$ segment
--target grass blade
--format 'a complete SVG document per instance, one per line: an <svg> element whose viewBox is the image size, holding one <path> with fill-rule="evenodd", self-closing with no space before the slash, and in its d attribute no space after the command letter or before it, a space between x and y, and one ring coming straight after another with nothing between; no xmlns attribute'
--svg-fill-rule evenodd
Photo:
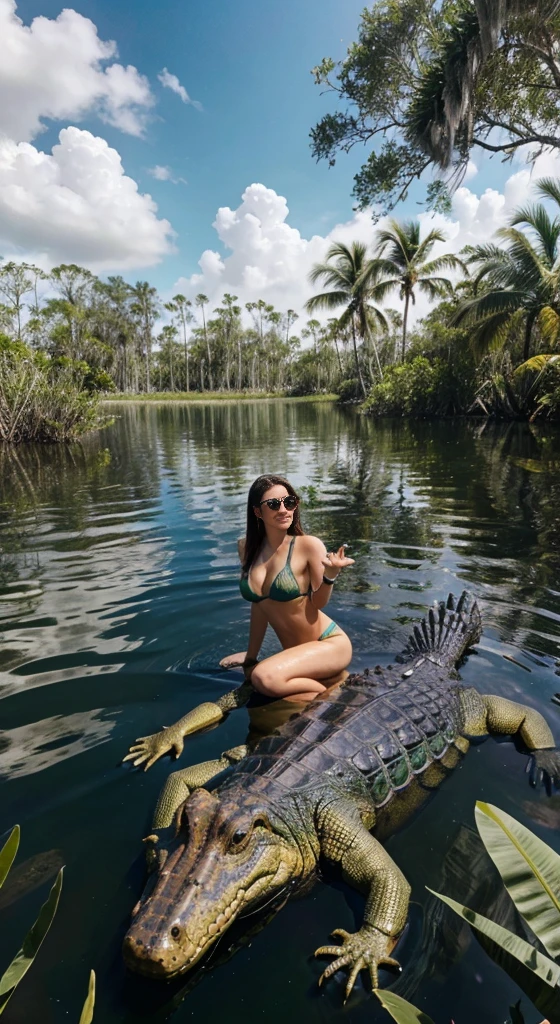
<svg viewBox="0 0 560 1024"><path fill-rule="evenodd" d="M50 927L56 912L62 886L63 869L61 869L46 901L41 908L37 920L25 937L21 948L4 974L0 979L0 1013L1 1015L17 986L31 966Z"/></svg>
<svg viewBox="0 0 560 1024"><path fill-rule="evenodd" d="M374 992L384 1008L389 1012L397 1024L434 1024L431 1018L398 995L386 990L374 989Z"/></svg>
<svg viewBox="0 0 560 1024"><path fill-rule="evenodd" d="M560 966L555 963L523 939L487 918L465 907L451 898L433 891L427 887L430 892L449 906L472 926L526 966L545 983L553 988L560 982Z"/></svg>
<svg viewBox="0 0 560 1024"><path fill-rule="evenodd" d="M95 983L96 979L95 972L91 969L87 997L83 1007L79 1022L79 1024L92 1024L95 999Z"/></svg>
<svg viewBox="0 0 560 1024"><path fill-rule="evenodd" d="M560 955L560 856L545 843L508 814L492 805L477 800L475 812L477 827L486 848L499 871L505 885L519 912L550 955L555 958Z"/></svg>
<svg viewBox="0 0 560 1024"><path fill-rule="evenodd" d="M20 829L19 825L15 825L11 833L6 842L0 851L0 888L1 888L9 872L18 850L20 838Z"/></svg>

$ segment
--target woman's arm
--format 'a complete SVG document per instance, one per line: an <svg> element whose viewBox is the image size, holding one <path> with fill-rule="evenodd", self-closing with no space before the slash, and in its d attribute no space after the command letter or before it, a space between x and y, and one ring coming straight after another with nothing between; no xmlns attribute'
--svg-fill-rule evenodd
<svg viewBox="0 0 560 1024"><path fill-rule="evenodd" d="M251 605L249 641L244 666L245 677L249 678L251 670L257 662L258 656L267 628L268 622L265 614L256 602Z"/></svg>
<svg viewBox="0 0 560 1024"><path fill-rule="evenodd" d="M344 546L340 547L337 552L327 552L324 544L317 538L309 537L309 569L313 603L319 610L326 606L331 596L334 582L344 567L354 564L354 560L346 556Z"/></svg>

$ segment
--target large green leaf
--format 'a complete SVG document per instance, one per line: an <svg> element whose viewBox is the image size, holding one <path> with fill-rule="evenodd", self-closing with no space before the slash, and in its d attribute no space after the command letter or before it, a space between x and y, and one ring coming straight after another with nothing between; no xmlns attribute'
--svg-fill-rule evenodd
<svg viewBox="0 0 560 1024"><path fill-rule="evenodd" d="M9 872L18 850L20 838L20 829L19 825L15 825L11 833L6 842L0 851L0 888L1 888Z"/></svg>
<svg viewBox="0 0 560 1024"><path fill-rule="evenodd" d="M560 956L560 856L534 834L505 812L489 804L477 801L475 815L478 829L487 851L494 862L516 907L531 929L552 957Z"/></svg>
<svg viewBox="0 0 560 1024"><path fill-rule="evenodd" d="M545 983L553 988L560 983L560 966L538 951L526 941L503 927L446 896L438 893L427 887L430 892L449 906L472 926L526 966Z"/></svg>
<svg viewBox="0 0 560 1024"><path fill-rule="evenodd" d="M89 983L88 994L81 1013L79 1024L92 1024L95 999L95 972L91 969Z"/></svg>
<svg viewBox="0 0 560 1024"><path fill-rule="evenodd" d="M0 980L0 1013L1 1015L17 986L32 964L51 925L57 908L62 885L63 869L61 869L46 901L42 906L36 921L23 940L22 947Z"/></svg>
<svg viewBox="0 0 560 1024"><path fill-rule="evenodd" d="M434 1024L431 1018L398 995L386 990L374 989L376 995L385 1009L387 1009L397 1024Z"/></svg>

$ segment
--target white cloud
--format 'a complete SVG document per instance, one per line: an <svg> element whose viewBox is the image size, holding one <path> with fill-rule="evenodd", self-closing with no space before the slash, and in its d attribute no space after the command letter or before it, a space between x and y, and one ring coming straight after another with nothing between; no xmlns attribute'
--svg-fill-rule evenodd
<svg viewBox="0 0 560 1024"><path fill-rule="evenodd" d="M223 255L213 250L205 250L199 260L200 272L176 282L173 289L191 296L201 291L208 295L211 303L219 303L225 291L236 294L242 304L262 298L280 310L292 308L305 318L304 303L316 290L308 283L308 275L313 264L324 259L329 245L334 241L361 241L372 247L377 229L385 224L386 219L374 224L369 211L357 211L348 221L337 224L326 236L315 235L307 239L287 223L289 212L286 199L262 184L252 184L244 192L238 209L223 207L218 210L213 226L227 253ZM449 240L434 246L433 257L445 252L459 253L462 247L489 241L497 229L505 224L511 212L528 198L531 181L544 175L560 176L560 155L544 155L538 158L532 171L525 167L511 175L501 192L496 189L487 189L478 195L463 184L453 198L452 213L448 216L426 212L418 214L424 234L434 227L441 228ZM426 314L430 307L427 298L419 294L411 315L414 320ZM399 300L396 294L388 298L386 305L399 308Z"/></svg>
<svg viewBox="0 0 560 1024"><path fill-rule="evenodd" d="M116 43L102 41L93 22L71 9L65 9L55 20L37 16L27 27L17 15L15 0L0 0L0 132L17 141L29 141L44 129L45 120L78 120L94 112L104 121L132 135L142 135L148 114L154 102L148 81L135 67L122 65L114 61L117 53Z"/></svg>
<svg viewBox="0 0 560 1024"><path fill-rule="evenodd" d="M158 75L158 79L165 88L168 88L179 96L183 103L191 105L201 112L202 108L202 104L198 101L191 99L187 91L181 83L176 75L170 73L166 67Z"/></svg>
<svg viewBox="0 0 560 1024"><path fill-rule="evenodd" d="M63 262L77 262L97 271L151 266L172 250L173 231L168 221L157 217L157 207L149 194L141 194L135 181L125 175L119 153L103 139L75 127L69 127L60 132L59 141L50 154L42 152L29 143L18 143L0 136L0 252L33 253L43 266Z"/></svg>
<svg viewBox="0 0 560 1024"><path fill-rule="evenodd" d="M165 165L156 165L153 167L147 169L148 173L156 180L164 182L170 182L174 184L182 183L187 184L186 178L180 177L175 177L171 168Z"/></svg>

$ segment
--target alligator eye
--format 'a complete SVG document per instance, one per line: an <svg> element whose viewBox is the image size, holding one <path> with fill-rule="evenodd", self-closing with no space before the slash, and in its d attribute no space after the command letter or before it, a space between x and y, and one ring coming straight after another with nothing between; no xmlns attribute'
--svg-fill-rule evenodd
<svg viewBox="0 0 560 1024"><path fill-rule="evenodd" d="M174 939L178 939L180 936L180 928L177 926L173 926L171 929L171 935Z"/></svg>
<svg viewBox="0 0 560 1024"><path fill-rule="evenodd" d="M241 845L247 836L247 831L242 829L238 829L233 835L231 841L232 845L237 846Z"/></svg>

